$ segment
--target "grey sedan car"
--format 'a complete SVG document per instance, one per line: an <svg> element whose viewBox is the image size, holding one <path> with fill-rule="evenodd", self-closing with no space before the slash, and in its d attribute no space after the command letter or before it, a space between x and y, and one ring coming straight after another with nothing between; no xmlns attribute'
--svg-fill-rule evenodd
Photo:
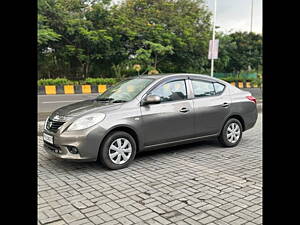
<svg viewBox="0 0 300 225"><path fill-rule="evenodd" d="M204 75L192 74L165 74L163 75L150 75L127 79L115 85L102 94L93 99L83 101L62 107L53 112L48 118L45 124L43 135L45 150L54 156L65 159L88 161L100 160L102 164L111 169L119 169L128 166L138 152L198 141L203 139L216 137L224 147L235 147L242 139L242 133L255 125L257 118L256 100L249 92L243 91L221 80Z"/></svg>

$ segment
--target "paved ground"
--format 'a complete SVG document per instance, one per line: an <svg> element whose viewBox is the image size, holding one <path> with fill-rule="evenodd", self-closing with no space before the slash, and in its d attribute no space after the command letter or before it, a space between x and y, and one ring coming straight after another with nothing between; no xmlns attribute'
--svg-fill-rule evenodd
<svg viewBox="0 0 300 225"><path fill-rule="evenodd" d="M228 224L232 225L239 224L262 224L262 118L260 113L259 120L254 128L244 133L241 143L236 148L222 148L214 141L209 141L177 147L149 152L138 155L130 167L116 171L110 171L103 168L99 163L78 163L59 160L47 155L42 146L42 138L38 136L38 224L141 224L200 224L219 225Z"/></svg>

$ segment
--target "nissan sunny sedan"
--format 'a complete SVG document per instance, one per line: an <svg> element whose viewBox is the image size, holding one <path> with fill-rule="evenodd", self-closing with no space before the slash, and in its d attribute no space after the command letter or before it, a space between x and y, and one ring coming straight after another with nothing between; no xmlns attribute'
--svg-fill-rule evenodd
<svg viewBox="0 0 300 225"><path fill-rule="evenodd" d="M240 142L243 132L253 127L257 119L256 99L249 92L241 90L221 80L204 75L192 74L166 74L159 75L140 76L136 78L127 79L115 85L100 95L93 99L83 101L62 107L53 112L46 120L43 135L45 150L50 154L63 159L86 161L99 161L109 169L120 169L128 166L139 152L193 142L209 138L217 138L224 147L234 147Z"/></svg>

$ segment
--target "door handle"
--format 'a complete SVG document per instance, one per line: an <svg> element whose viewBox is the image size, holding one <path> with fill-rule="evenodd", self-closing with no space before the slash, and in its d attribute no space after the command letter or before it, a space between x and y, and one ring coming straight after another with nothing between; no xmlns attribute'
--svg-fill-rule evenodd
<svg viewBox="0 0 300 225"><path fill-rule="evenodd" d="M229 105L229 103L225 102L220 106L224 107L228 107Z"/></svg>
<svg viewBox="0 0 300 225"><path fill-rule="evenodd" d="M185 113L189 111L189 109L188 109L184 107L180 109L179 112Z"/></svg>

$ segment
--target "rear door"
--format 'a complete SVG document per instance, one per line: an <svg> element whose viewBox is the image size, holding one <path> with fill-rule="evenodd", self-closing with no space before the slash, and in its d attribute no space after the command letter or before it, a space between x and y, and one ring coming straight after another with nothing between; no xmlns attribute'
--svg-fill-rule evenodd
<svg viewBox="0 0 300 225"><path fill-rule="evenodd" d="M191 137L194 133L193 101L192 99L188 99L187 89L185 79L178 79L163 83L151 90L148 94L161 96L161 103L141 106L141 110L143 125L144 142L146 146L161 144Z"/></svg>
<svg viewBox="0 0 300 225"><path fill-rule="evenodd" d="M225 85L220 83L216 82L207 81L199 79L190 79L190 83L193 91L194 99L193 98L195 117L195 136L201 136L212 135L218 133L221 129L226 119L230 112L230 108L231 100L229 93Z"/></svg>

